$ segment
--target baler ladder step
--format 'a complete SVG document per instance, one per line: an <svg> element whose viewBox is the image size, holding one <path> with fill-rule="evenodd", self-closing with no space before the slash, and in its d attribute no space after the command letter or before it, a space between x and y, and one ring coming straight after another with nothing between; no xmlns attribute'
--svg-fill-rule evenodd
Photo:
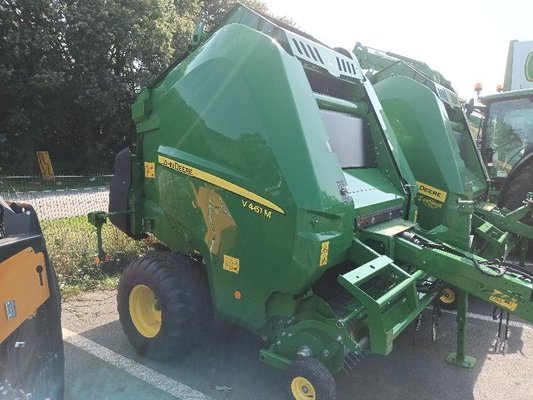
<svg viewBox="0 0 533 400"><path fill-rule="evenodd" d="M392 341L432 300L434 296L426 295L419 299L416 283L425 276L425 272L419 270L411 275L396 265L389 257L382 255L338 277L339 283L364 306L367 310L370 345L372 351L379 354L388 354L392 349ZM384 292L374 296L366 292L363 285L381 276L391 280L391 286Z"/></svg>
<svg viewBox="0 0 533 400"><path fill-rule="evenodd" d="M370 301L378 305L380 309L398 297L410 287L413 291L413 296L412 300L415 304L417 302L415 282L420 279L423 273L417 273L412 276L394 264L392 259L383 255L345 274L339 276L339 283L349 292L361 301L366 306L364 303ZM379 275L385 274L390 272L396 276L395 286L376 299L373 298L361 289L361 286Z"/></svg>

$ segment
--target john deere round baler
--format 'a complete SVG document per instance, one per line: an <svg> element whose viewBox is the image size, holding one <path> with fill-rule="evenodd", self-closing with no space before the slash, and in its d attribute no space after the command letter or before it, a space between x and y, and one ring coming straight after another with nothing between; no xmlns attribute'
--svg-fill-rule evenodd
<svg viewBox="0 0 533 400"><path fill-rule="evenodd" d="M212 313L256 333L268 342L260 354L261 361L286 371L288 396L295 399L335 399L334 376L352 356L368 352L386 355L392 351L393 340L437 297L444 282L458 286L459 306L458 350L447 358L450 362L472 367L474 360L464 354L467 293L472 293L532 321L533 313L531 280L516 271L500 271L460 248L435 243L421 235L414 221L416 184L403 155L392 156L399 147L392 135L384 135L391 127L369 82L364 78L356 58L348 51L331 49L305 33L287 27L238 4L206 38L199 31L192 49L139 94L131 109L137 132L135 145L118 154L111 188L109 213L94 213L89 216L99 231L107 218L134 239L151 233L170 250L137 259L123 272L118 289L118 307L123 330L138 351L154 358L171 358L193 348L207 329Z"/></svg>

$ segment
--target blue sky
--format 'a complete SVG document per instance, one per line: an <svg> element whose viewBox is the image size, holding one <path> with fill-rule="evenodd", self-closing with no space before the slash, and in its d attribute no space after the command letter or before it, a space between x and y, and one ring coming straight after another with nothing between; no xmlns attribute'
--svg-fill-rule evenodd
<svg viewBox="0 0 533 400"><path fill-rule="evenodd" d="M371 47L394 52L423 61L449 79L461 97L467 99L474 96L473 87L476 82L482 82L485 94L495 93L496 85L503 83L509 40L533 40L533 0L508 0L504 1L488 0L462 0L435 1L409 0L405 1L383 0L366 1L328 0L315 1L303 0L265 0L274 14L290 16L301 29L333 47L339 46L351 49L357 41Z"/></svg>

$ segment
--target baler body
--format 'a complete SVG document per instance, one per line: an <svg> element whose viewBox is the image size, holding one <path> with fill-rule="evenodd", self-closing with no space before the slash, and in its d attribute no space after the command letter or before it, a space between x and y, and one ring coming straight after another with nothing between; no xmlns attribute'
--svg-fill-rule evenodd
<svg viewBox="0 0 533 400"><path fill-rule="evenodd" d="M110 213L90 216L99 228L108 216L121 229L136 239L150 232L169 249L190 255L205 264L213 307L219 316L248 328L264 338L268 345L261 353L261 360L283 370L299 357L311 355L333 372L341 370L346 354L369 352L389 354L394 340L439 294L442 280L457 286L461 290L502 305L502 296L513 304L507 308L527 319L533 319L532 284L520 275L486 276L482 261L459 247L432 242L423 236L427 231L415 224L417 184L398 140L371 84L363 75L356 57L348 51L335 51L302 32L283 28L268 18L238 4L207 38L139 94L131 109L137 133L135 146L118 154L110 197ZM456 187L457 193L474 196L484 191L483 180L458 168L455 173L473 180L470 188ZM457 353L458 363L464 358L462 350Z"/></svg>
<svg viewBox="0 0 533 400"><path fill-rule="evenodd" d="M316 73L318 79L329 80L350 95L350 101L314 92L302 64L267 35L240 24L230 24L220 29L156 87L143 92L133 107L142 158L139 162L141 172L138 180L133 182L144 195L142 201L142 227L170 247L184 252L201 254L209 270L213 297L217 310L226 317L254 328L263 327L268 317L265 305L275 292L296 295L308 288L328 269L346 260L356 221L389 209L393 217L403 217L408 207L402 183L388 151L376 155L374 141L383 141L376 116L355 95L360 76L333 77L327 72ZM344 171L334 151L351 146L361 153L345 158ZM356 143L340 136L348 133L358 135ZM332 57L347 58L323 47L320 52L331 51ZM234 299L235 290L241 292L242 300Z"/></svg>

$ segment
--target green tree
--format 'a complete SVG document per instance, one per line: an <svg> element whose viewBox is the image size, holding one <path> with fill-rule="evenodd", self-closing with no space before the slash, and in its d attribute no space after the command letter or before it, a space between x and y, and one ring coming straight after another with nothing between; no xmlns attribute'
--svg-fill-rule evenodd
<svg viewBox="0 0 533 400"><path fill-rule="evenodd" d="M40 0L1 0L0 5L0 159L0 174L8 171L12 173L30 173L35 163L34 151L53 140L54 133L65 129L65 119L60 117L62 107L60 97L64 87L68 66L65 59L64 35L65 23L63 15L64 7L60 1Z"/></svg>
<svg viewBox="0 0 533 400"><path fill-rule="evenodd" d="M176 56L186 51L188 45L195 28L200 19L201 11L203 5L201 1L181 0L174 0L177 18L176 28L174 32L174 37L173 42L175 50L175 56Z"/></svg>
<svg viewBox="0 0 533 400"><path fill-rule="evenodd" d="M267 4L260 0L203 0L202 17L206 23L207 30L208 29L212 28L233 6L239 2L244 4L255 10L273 17L281 21L290 25L294 25L294 21L292 19L285 17L279 17L272 14Z"/></svg>
<svg viewBox="0 0 533 400"><path fill-rule="evenodd" d="M50 150L56 173L86 173L90 171L109 171L116 151L131 142L133 130L129 109L137 91L161 73L177 55L185 51L200 15L212 25L235 4L234 0L54 0L0 0L0 169L0 173L36 173L35 150ZM269 13L268 7L260 0L246 0L247 4L263 13Z"/></svg>
<svg viewBox="0 0 533 400"><path fill-rule="evenodd" d="M66 9L66 41L70 67L68 81L68 94L66 102L72 116L73 131L79 132L84 151L81 159L82 165L94 165L96 169L109 166L113 152L126 143L131 132L130 109L136 90L145 85L166 67L174 57L179 43L175 34L180 31L180 36L190 36L194 25L188 21L195 10L195 2L164 0L93 0L91 1L70 1ZM187 12L178 17L178 6Z"/></svg>

